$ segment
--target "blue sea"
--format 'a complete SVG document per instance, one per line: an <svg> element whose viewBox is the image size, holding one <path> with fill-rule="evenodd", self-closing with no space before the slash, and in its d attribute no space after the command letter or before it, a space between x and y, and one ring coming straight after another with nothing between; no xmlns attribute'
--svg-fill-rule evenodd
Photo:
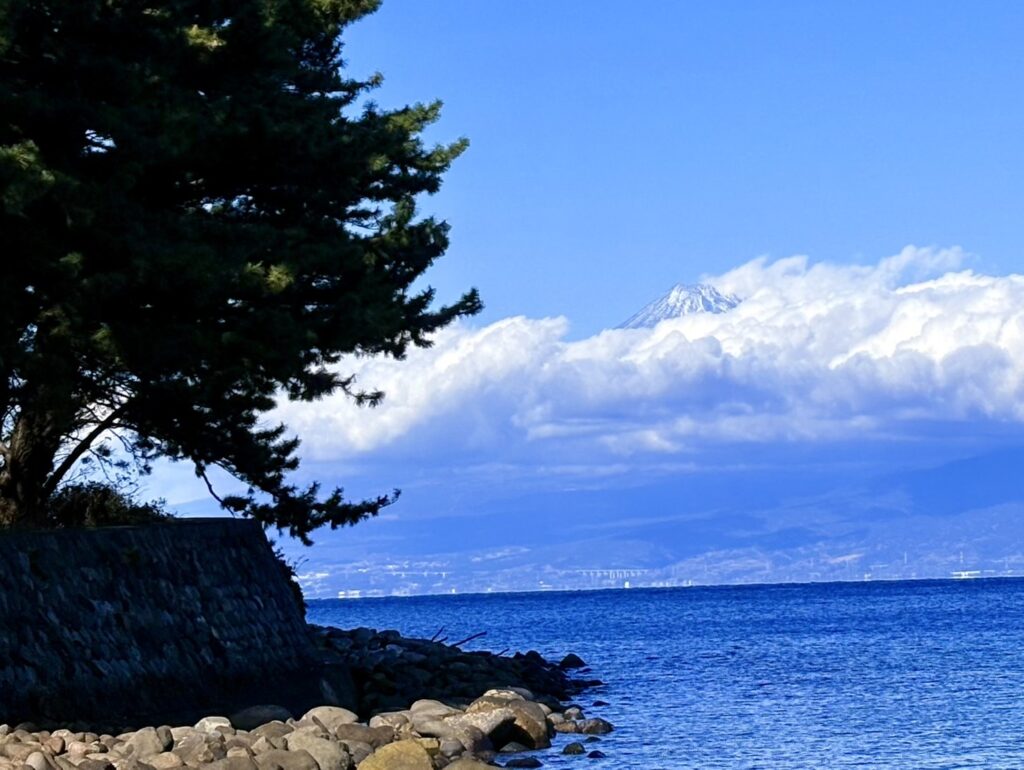
<svg viewBox="0 0 1024 770"><path fill-rule="evenodd" d="M578 698L588 716L602 716L618 728L596 745L608 758L595 760L558 754L565 737L538 757L550 768L884 768L1024 768L1024 579L850 583L418 597L311 602L309 621L343 627L394 628L407 635L431 638L443 625L452 640L487 631L466 649L535 650L555 660L570 651L582 656L605 685ZM611 705L591 707L597 698Z"/></svg>

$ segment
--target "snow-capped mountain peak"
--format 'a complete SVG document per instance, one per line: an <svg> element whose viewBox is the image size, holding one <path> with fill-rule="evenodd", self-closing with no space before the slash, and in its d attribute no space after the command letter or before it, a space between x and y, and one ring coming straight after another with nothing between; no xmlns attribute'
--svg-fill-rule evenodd
<svg viewBox="0 0 1024 770"><path fill-rule="evenodd" d="M708 284L677 284L665 295L649 304L621 324L618 328L649 328L666 319L697 313L724 313L737 306L741 300L734 295L721 293L715 287Z"/></svg>

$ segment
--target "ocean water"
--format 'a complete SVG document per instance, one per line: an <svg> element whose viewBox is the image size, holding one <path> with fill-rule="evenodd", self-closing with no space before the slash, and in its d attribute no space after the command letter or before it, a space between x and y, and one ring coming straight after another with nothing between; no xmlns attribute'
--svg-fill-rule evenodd
<svg viewBox="0 0 1024 770"><path fill-rule="evenodd" d="M570 650L582 656L605 685L578 698L588 716L602 716L618 728L596 745L608 758L564 757L557 753L568 738L559 737L553 750L537 754L547 768L688 768L1024 768L1024 579L983 580L855 583L419 597L311 602L310 622L347 627L394 628L409 636L431 637L442 625L452 640L485 630L488 634L466 649L535 649L554 660ZM590 707L596 698L610 702L609 706Z"/></svg>

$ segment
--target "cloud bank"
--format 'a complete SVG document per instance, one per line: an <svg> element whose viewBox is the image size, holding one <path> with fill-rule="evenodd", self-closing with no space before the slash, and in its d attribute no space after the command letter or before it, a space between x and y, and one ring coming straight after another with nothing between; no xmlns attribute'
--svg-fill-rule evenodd
<svg viewBox="0 0 1024 770"><path fill-rule="evenodd" d="M441 332L431 349L413 351L406 360L349 359L341 365L365 387L384 389L387 398L378 409L359 409L340 396L313 404L283 404L276 415L303 438L303 456L316 461L391 456L407 452L438 460L542 458L547 462L631 461L687 454L715 445L914 437L922 424L955 422L965 427L1024 421L1024 276L984 276L964 268L968 257L960 250L908 248L871 266L813 263L805 257L757 259L706 281L744 301L729 313L692 315L663 322L653 329L609 330L586 339L571 342L566 318L508 318L481 328L458 324Z"/></svg>

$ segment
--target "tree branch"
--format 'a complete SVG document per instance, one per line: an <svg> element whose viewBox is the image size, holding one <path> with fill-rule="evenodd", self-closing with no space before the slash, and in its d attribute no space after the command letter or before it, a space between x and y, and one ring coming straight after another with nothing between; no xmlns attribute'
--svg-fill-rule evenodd
<svg viewBox="0 0 1024 770"><path fill-rule="evenodd" d="M95 440L106 431L111 428L127 407L126 403L114 409L89 432L69 453L51 474L43 488L44 495L50 495L64 476L69 472L74 465L90 448Z"/></svg>
<svg viewBox="0 0 1024 770"><path fill-rule="evenodd" d="M216 493L204 467L198 463L195 463L196 475L203 480L207 488L209 493L217 502L223 508L227 509L223 498Z"/></svg>

